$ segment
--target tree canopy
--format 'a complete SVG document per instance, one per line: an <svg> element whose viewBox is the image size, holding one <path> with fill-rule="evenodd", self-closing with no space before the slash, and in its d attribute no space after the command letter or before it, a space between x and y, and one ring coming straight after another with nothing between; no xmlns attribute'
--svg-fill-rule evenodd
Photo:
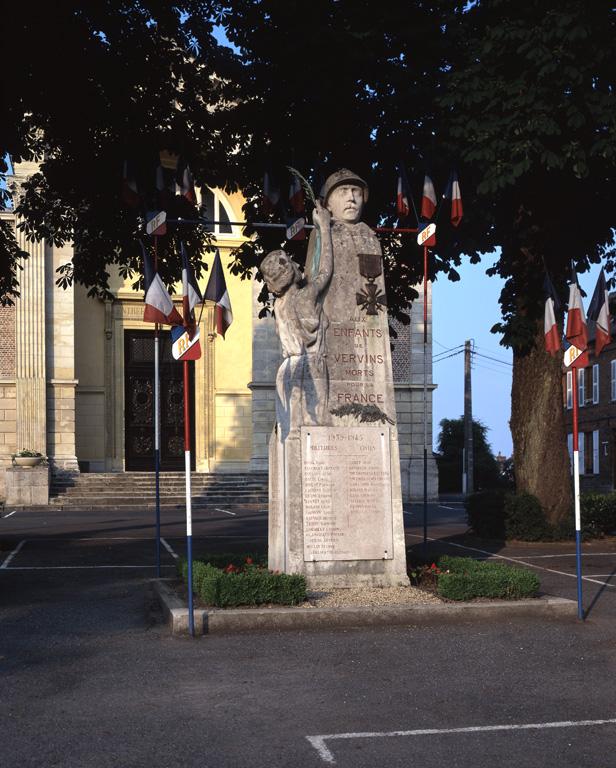
<svg viewBox="0 0 616 768"><path fill-rule="evenodd" d="M438 439L438 449L437 461L439 472L439 489L444 492L460 492L462 488L463 456L464 446L464 418L454 419L443 419L440 423L440 431ZM474 470L473 487L477 490L482 490L499 486L502 482L498 463L487 440L487 427L481 422L474 419L472 423L473 437L473 464Z"/></svg>

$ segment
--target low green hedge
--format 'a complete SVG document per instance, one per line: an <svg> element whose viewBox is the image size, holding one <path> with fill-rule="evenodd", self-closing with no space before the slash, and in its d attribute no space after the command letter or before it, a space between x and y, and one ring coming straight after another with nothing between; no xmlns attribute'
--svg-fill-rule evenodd
<svg viewBox="0 0 616 768"><path fill-rule="evenodd" d="M246 565L244 556L241 561L245 568L239 572L226 572L209 563L198 560L193 561L193 590L205 604L223 608L244 605L251 606L270 603L288 605L296 605L306 600L306 581L304 576L299 574L289 574L273 573L264 568L254 565ZM180 574L186 583L188 564L184 558L179 565Z"/></svg>
<svg viewBox="0 0 616 768"><path fill-rule="evenodd" d="M439 559L439 567L442 572L438 575L437 592L442 598L458 601L472 600L479 597L509 599L517 599L534 596L539 588L539 580L535 573L518 567L487 561L478 561L471 558L450 557L446 556Z"/></svg>

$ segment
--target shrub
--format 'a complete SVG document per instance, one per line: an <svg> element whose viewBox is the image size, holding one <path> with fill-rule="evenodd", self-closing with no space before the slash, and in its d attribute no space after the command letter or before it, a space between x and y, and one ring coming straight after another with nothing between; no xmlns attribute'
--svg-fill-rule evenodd
<svg viewBox="0 0 616 768"><path fill-rule="evenodd" d="M504 508L506 539L517 539L525 541L537 541L551 538L551 527L547 521L539 500L531 494L525 493L509 494L505 497Z"/></svg>
<svg viewBox="0 0 616 768"><path fill-rule="evenodd" d="M289 605L296 605L306 600L306 583L304 575L273 573L260 566L247 563L244 555L240 560L243 570L238 570L238 566L229 563L226 569L222 570L209 563L198 560L193 561L193 589L205 604L221 607L232 607L242 605L256 605L269 603ZM180 564L179 570L183 580L187 581L187 562L184 558Z"/></svg>
<svg viewBox="0 0 616 768"><path fill-rule="evenodd" d="M470 527L478 536L489 539L505 539L504 493L502 490L489 490L470 494L465 501L467 516L467 520Z"/></svg>
<svg viewBox="0 0 616 768"><path fill-rule="evenodd" d="M581 495L581 517L583 526L593 529L599 534L608 534L616 529L616 493L604 494L589 493Z"/></svg>
<svg viewBox="0 0 616 768"><path fill-rule="evenodd" d="M474 560L470 558L443 557L439 561L439 566L443 572L438 577L438 594L445 598L458 601L475 599L479 597L509 599L518 599L535 595L539 588L539 580L536 574L528 570L499 563Z"/></svg>
<svg viewBox="0 0 616 768"><path fill-rule="evenodd" d="M217 568L223 569L228 566L232 565L237 568L242 568L249 562L265 567L267 566L267 555L252 553L246 554L220 553L209 553L199 557L202 562L208 563Z"/></svg>

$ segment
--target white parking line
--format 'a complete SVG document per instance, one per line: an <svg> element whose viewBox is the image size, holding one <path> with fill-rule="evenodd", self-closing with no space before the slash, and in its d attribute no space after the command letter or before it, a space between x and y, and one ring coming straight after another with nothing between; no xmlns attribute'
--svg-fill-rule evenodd
<svg viewBox="0 0 616 768"><path fill-rule="evenodd" d="M6 569L9 564L13 558L17 555L26 542L26 540L21 540L18 544L7 557L3 562L0 569Z"/></svg>
<svg viewBox="0 0 616 768"><path fill-rule="evenodd" d="M537 730L605 725L610 724L616 724L616 718L610 719L550 722L544 723L511 724L435 729L421 729L401 731L381 732L368 732L346 733L312 736L305 737L315 749L323 761L330 764L335 764L336 760L330 748L326 745L326 741L356 739L427 736L451 734L527 730Z"/></svg>
<svg viewBox="0 0 616 768"><path fill-rule="evenodd" d="M13 511L9 513L10 514L5 515L3 519L9 518L10 517L15 514L16 514L16 510Z"/></svg>
<svg viewBox="0 0 616 768"><path fill-rule="evenodd" d="M178 559L179 557L178 555L173 549L170 545L165 539L161 537L160 541L168 552L169 552L174 559Z"/></svg>
<svg viewBox="0 0 616 768"><path fill-rule="evenodd" d="M454 507L438 504L439 508L443 508L445 509L457 511L458 510Z"/></svg>
<svg viewBox="0 0 616 768"><path fill-rule="evenodd" d="M519 558L514 558L496 554L488 551L477 548L464 545L446 540L440 540L450 546L470 551L478 552L491 558L496 558L522 565L539 570L565 576L572 578L577 578L576 573L570 573L537 565ZM616 583L613 584L608 582L600 581L588 576L582 576L583 580L604 586L616 588ZM405 535L417 538L423 538L423 536L408 533ZM436 539L428 537L428 541L437 541Z"/></svg>
<svg viewBox="0 0 616 768"><path fill-rule="evenodd" d="M219 508L215 508L215 511L218 511L232 516L236 516L238 514L224 509Z"/></svg>

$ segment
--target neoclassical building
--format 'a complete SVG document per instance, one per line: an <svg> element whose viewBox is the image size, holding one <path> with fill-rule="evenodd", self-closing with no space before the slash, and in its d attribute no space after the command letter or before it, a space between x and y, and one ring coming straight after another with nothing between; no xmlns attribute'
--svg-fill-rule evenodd
<svg viewBox="0 0 616 768"><path fill-rule="evenodd" d="M0 308L0 503L7 497L5 471L16 451L28 448L47 455L52 473L152 471L153 465L153 326L143 322L143 295L118 277L112 283L113 300L89 299L81 285L63 289L56 285L56 269L73 257L70 245L59 248L47 242L30 243L16 230L21 247L31 254L20 274L21 296L12 307ZM217 190L206 190L217 221L215 236L221 255L235 320L223 340L215 331L213 304L207 301L200 322L203 355L193 366L192 402L194 442L194 470L198 473L238 473L267 470L267 447L274 420L274 381L281 354L272 318L258 319L260 282L240 279L227 270L231 252L244 241L241 228L230 223L242 220L242 196ZM398 326L393 357L403 489L404 497L421 498L423 489L423 307L421 295L412 305L410 326ZM161 335L161 462L163 472L183 469L182 366L172 360L169 330ZM432 445L432 400L431 323L429 319L428 402L428 444ZM34 164L22 163L14 168L17 185L37 169ZM437 494L436 466L431 459L429 467L429 495ZM16 225L14 213L5 210L0 216Z"/></svg>

